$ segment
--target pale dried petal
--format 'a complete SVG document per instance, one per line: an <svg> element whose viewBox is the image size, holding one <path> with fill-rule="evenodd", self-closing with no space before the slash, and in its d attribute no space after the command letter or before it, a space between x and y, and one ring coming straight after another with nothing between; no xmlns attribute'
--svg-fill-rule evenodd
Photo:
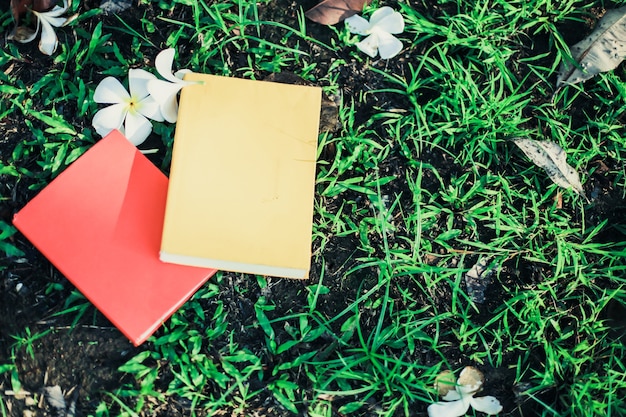
<svg viewBox="0 0 626 417"><path fill-rule="evenodd" d="M51 10L47 12L41 13L48 16L53 17L57 17L61 15L67 11L70 5L70 4L67 0L63 0L63 7L57 6L59 5L56 6Z"/></svg>
<svg viewBox="0 0 626 417"><path fill-rule="evenodd" d="M61 27L65 25L69 18L65 17L55 17L51 16L47 13L40 13L32 12L37 15L42 22L46 22L52 26L57 27Z"/></svg>
<svg viewBox="0 0 626 417"><path fill-rule="evenodd" d="M398 34L404 32L404 20L402 15L398 12L394 11L391 7L385 6L375 11L370 18L370 23L372 30L378 30L392 34Z"/></svg>
<svg viewBox="0 0 626 417"><path fill-rule="evenodd" d="M378 34L371 34L363 40L357 43L356 47L364 53L373 58L377 56L379 44L379 38Z"/></svg>
<svg viewBox="0 0 626 417"><path fill-rule="evenodd" d="M367 20L362 17L358 15L354 15L344 20L346 26L351 33L362 35L366 35L369 34L370 24Z"/></svg>
<svg viewBox="0 0 626 417"><path fill-rule="evenodd" d="M39 44L39 48L41 52L47 55L52 55L56 50L58 43L57 36L50 22L40 16L39 20L39 24L37 24L41 26L41 36Z"/></svg>
<svg viewBox="0 0 626 417"><path fill-rule="evenodd" d="M105 104L110 103L124 103L131 97L119 80L110 76L103 79L96 88L93 99L97 103L101 103Z"/></svg>
<svg viewBox="0 0 626 417"><path fill-rule="evenodd" d="M427 410L429 417L458 417L462 416L466 413L469 408L470 403L468 398L464 398L456 401L446 402L438 402L430 405Z"/></svg>
<svg viewBox="0 0 626 417"><path fill-rule="evenodd" d="M477 411L485 413L489 415L493 415L497 414L501 412L503 407L500 403L495 397L491 396L485 396L483 397L475 397L470 399L470 403L473 408Z"/></svg>
<svg viewBox="0 0 626 417"><path fill-rule="evenodd" d="M446 401L451 401L460 400L462 397L460 393L455 389L449 391L444 395L441 398Z"/></svg>
<svg viewBox="0 0 626 417"><path fill-rule="evenodd" d="M378 33L378 51L382 59L389 59L395 56L402 50L403 46L402 42L392 35L386 32Z"/></svg>

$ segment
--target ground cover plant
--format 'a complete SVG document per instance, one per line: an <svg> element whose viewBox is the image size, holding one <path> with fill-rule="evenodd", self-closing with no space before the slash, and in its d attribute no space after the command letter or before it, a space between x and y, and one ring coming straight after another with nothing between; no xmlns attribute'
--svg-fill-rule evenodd
<svg viewBox="0 0 626 417"><path fill-rule="evenodd" d="M422 416L431 404L446 400L435 384L445 370L457 376L470 365L485 377L477 397L495 397L502 405L501 415L526 416L626 415L625 316L626 150L625 142L626 74L623 64L583 82L556 87L561 64L576 65L569 48L589 35L604 12L626 5L623 1L473 0L374 2L358 14L367 19L380 7L388 6L403 15L402 51L388 59L367 56L356 45L365 38L343 25L326 26L307 20L304 14L316 2L275 0L178 1L142 0L129 9L106 13L92 0L70 4L67 15L77 15L67 26L55 29L59 40L55 53L43 55L35 41L23 44L4 40L0 54L0 415L15 416L58 413L98 416L244 415L249 416ZM90 121L102 106L92 100L97 84L108 75L124 80L130 68L153 71L156 54L169 47L176 49L176 68L251 79L301 80L325 88L329 116L320 134L311 274L304 282L222 272L214 277L144 345L134 349L11 225L11 216L99 138ZM555 142L566 154L566 163L579 174L583 194L558 185L515 144L516 138ZM155 122L150 136L140 147L167 173L175 123ZM13 18L5 1L0 22L4 34L13 31ZM57 385L66 403L60 410Z"/></svg>

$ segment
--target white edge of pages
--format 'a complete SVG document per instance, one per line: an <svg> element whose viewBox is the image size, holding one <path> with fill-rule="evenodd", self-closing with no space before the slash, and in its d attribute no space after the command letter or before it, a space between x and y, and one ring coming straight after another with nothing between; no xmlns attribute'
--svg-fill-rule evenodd
<svg viewBox="0 0 626 417"><path fill-rule="evenodd" d="M303 279L307 278L308 270L297 268L282 267L254 264L243 263L213 259L174 254L160 251L159 256L162 262L191 266L210 268L226 271L246 273L286 278Z"/></svg>

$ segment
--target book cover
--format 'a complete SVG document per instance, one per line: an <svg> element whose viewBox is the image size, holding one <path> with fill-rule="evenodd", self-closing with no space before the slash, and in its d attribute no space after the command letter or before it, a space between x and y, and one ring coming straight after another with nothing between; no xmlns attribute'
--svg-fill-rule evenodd
<svg viewBox="0 0 626 417"><path fill-rule="evenodd" d="M321 89L317 87L283 84L191 73L184 79L199 82L182 89L173 149L172 160L160 259L167 262L215 268L231 271L290 278L306 278L310 268L316 158L321 99Z"/></svg>
<svg viewBox="0 0 626 417"><path fill-rule="evenodd" d="M68 167L14 216L13 223L85 297L89 300L136 346L143 342L214 274L216 270L163 263L158 259L168 182L167 177L130 143L121 133L114 131L97 143Z"/></svg>

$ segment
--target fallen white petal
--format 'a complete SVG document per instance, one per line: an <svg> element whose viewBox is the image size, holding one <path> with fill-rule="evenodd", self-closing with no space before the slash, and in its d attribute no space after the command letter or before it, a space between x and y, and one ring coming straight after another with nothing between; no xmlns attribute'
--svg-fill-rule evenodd
<svg viewBox="0 0 626 417"><path fill-rule="evenodd" d="M367 20L360 16L356 14L350 17L349 17L344 20L346 26L351 33L362 35L367 35L370 27L370 23Z"/></svg>
<svg viewBox="0 0 626 417"><path fill-rule="evenodd" d="M462 416L466 413L469 408L469 401L465 399L449 402L438 402L430 405L427 410L429 417L458 417Z"/></svg>
<svg viewBox="0 0 626 417"><path fill-rule="evenodd" d="M479 391L481 387L482 383L482 382L478 381L478 382L472 385L469 384L465 385L461 384L457 385L457 389L463 397L464 394L465 395L472 395Z"/></svg>
<svg viewBox="0 0 626 417"><path fill-rule="evenodd" d="M404 20L402 15L398 12L394 11L391 7L385 6L375 11L370 18L370 24L372 28L393 34L398 34L403 32L404 28Z"/></svg>
<svg viewBox="0 0 626 417"><path fill-rule="evenodd" d="M445 393L447 394L441 397L441 398L446 401L453 401L458 400L462 398L460 393L454 389L453 389Z"/></svg>
<svg viewBox="0 0 626 417"><path fill-rule="evenodd" d="M177 119L178 108L177 95L178 91L184 87L184 84L172 83L160 80L153 80L148 83L148 89L150 94L159 105L163 118L167 121L171 123L175 122Z"/></svg>
<svg viewBox="0 0 626 417"><path fill-rule="evenodd" d="M41 15L39 19L39 24L37 24L41 26L41 36L39 44L39 48L41 52L47 55L52 55L55 51L58 44L58 40L55 32L50 22L46 19L41 18Z"/></svg>
<svg viewBox="0 0 626 417"><path fill-rule="evenodd" d="M125 124L125 134L130 142L137 146L144 142L150 134L152 130L152 125L148 119L144 116L138 113L133 113L129 112L126 117Z"/></svg>
<svg viewBox="0 0 626 417"><path fill-rule="evenodd" d="M39 13L33 12L36 13L40 20L44 21L55 27L60 27L64 26L67 22L69 18L63 17L54 17L49 14L51 12L45 13Z"/></svg>
<svg viewBox="0 0 626 417"><path fill-rule="evenodd" d="M140 100L144 98L149 95L147 87L148 81L156 79L156 76L149 72L142 69L130 69L128 74L130 95L134 98Z"/></svg>
<svg viewBox="0 0 626 417"><path fill-rule="evenodd" d="M67 0L63 0L63 7L57 6L59 5L55 6L52 10L43 13L46 15L52 17L57 17L64 13L68 10L70 4Z"/></svg>
<svg viewBox="0 0 626 417"><path fill-rule="evenodd" d="M381 59L389 59L395 56L402 50L403 46L402 42L392 35L388 33L382 32L381 33L377 33L378 37L378 48L380 55Z"/></svg>
<svg viewBox="0 0 626 417"><path fill-rule="evenodd" d="M491 396L486 396L482 397L475 397L470 399L470 403L475 410L485 413L489 415L493 415L497 414L502 411L502 407L500 403L495 397Z"/></svg>
<svg viewBox="0 0 626 417"><path fill-rule="evenodd" d="M109 106L98 111L94 116L92 120L92 124L98 134L105 137L112 129L120 129L124 121L126 114L126 106L124 103L120 103Z"/></svg>
<svg viewBox="0 0 626 417"><path fill-rule="evenodd" d="M357 43L356 47L363 52L373 58L377 56L379 43L379 38L378 34L371 34L363 40Z"/></svg>
<svg viewBox="0 0 626 417"><path fill-rule="evenodd" d="M96 103L101 103L105 104L110 103L123 103L131 97L119 80L110 76L103 79L96 88L93 98Z"/></svg>

